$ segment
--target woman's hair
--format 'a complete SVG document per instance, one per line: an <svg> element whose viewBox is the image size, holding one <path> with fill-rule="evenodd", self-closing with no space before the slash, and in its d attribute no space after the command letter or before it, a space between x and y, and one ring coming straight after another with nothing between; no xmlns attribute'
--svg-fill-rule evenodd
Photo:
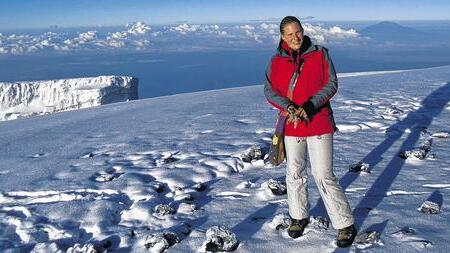
<svg viewBox="0 0 450 253"><path fill-rule="evenodd" d="M283 34L284 32L284 27L289 24L292 23L297 23L303 31L303 28L299 20L299 19L294 16L287 16L283 18L280 24L280 33Z"/></svg>

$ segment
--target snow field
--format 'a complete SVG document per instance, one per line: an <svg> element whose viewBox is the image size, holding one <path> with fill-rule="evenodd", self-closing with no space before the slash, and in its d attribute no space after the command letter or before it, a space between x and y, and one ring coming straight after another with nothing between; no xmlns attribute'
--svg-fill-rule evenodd
<svg viewBox="0 0 450 253"><path fill-rule="evenodd" d="M260 160L245 164L240 156L256 143L266 153L277 113L264 101L262 85L155 98L0 123L0 161L0 251L72 251L80 248L124 252L132 251L205 252L208 229L215 226L227 227L239 242L236 252L295 252L301 247L306 252L339 252L334 242L336 233L329 221L323 204L311 177L309 193L311 222L302 238L290 239L285 229L274 228L274 216L288 214L286 195L275 195L270 188L274 181L283 182L285 166L272 167ZM335 136L335 171L352 207L359 232L357 242L346 251L355 252L420 252L424 250L443 252L448 251L449 197L450 150L448 134L450 88L448 75L450 67L369 76L346 77L340 79L340 89L332 104L339 131ZM422 159L401 158L398 153L426 146L435 156ZM427 201L434 203L440 208L438 213L430 214L417 210ZM350 172L350 166L360 162L368 165L368 173Z"/></svg>

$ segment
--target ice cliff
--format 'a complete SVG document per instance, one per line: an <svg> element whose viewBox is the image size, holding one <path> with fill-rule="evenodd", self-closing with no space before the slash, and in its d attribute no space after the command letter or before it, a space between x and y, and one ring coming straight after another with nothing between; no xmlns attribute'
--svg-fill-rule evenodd
<svg viewBox="0 0 450 253"><path fill-rule="evenodd" d="M126 76L101 76L97 77L53 80L43 81L26 81L10 83L0 82L0 120L10 120L35 115L85 108L112 103L138 99L138 79Z"/></svg>

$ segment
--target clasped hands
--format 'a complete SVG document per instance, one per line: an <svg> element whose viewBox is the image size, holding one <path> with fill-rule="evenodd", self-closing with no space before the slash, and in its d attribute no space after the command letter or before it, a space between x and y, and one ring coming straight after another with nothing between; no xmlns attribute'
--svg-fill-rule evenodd
<svg viewBox="0 0 450 253"><path fill-rule="evenodd" d="M299 122L302 121L309 122L309 119L306 112L305 111L302 107L299 107L294 104L292 104L288 106L287 111L289 113L289 117L287 120L288 123L292 123L294 124L294 128L296 128Z"/></svg>

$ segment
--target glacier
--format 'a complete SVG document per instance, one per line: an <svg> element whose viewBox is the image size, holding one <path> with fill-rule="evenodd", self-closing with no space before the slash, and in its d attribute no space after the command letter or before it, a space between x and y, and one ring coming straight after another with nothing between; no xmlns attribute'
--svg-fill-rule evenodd
<svg viewBox="0 0 450 253"><path fill-rule="evenodd" d="M101 105L138 99L138 79L134 77L124 76L100 76L96 77L65 79L38 81L26 81L9 83L5 82L0 82L0 120L11 120L30 116L91 107Z"/></svg>

